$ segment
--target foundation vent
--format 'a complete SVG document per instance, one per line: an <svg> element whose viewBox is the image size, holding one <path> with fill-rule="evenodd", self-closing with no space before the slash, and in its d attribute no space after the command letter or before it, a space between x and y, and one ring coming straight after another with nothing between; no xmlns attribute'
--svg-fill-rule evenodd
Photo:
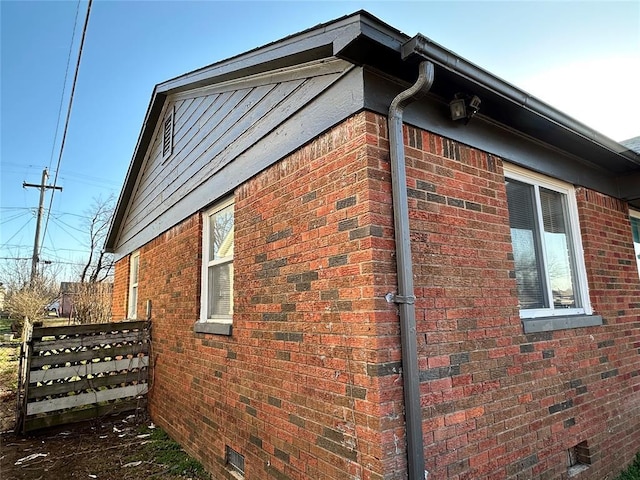
<svg viewBox="0 0 640 480"><path fill-rule="evenodd" d="M239 474L243 479L244 477L245 461L244 456L239 453L230 447L226 445L226 460L227 464L231 469L234 473Z"/></svg>
<svg viewBox="0 0 640 480"><path fill-rule="evenodd" d="M570 478L587 469L588 469L591 464L591 454L586 440L568 449L568 474Z"/></svg>

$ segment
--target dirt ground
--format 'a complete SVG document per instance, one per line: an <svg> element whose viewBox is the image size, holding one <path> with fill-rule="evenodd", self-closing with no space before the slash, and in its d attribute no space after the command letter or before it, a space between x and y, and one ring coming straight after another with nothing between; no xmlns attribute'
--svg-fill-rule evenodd
<svg viewBox="0 0 640 480"><path fill-rule="evenodd" d="M168 480L203 479L209 476L189 471L176 472L176 463L164 463L158 458L163 458L159 451L167 448L165 441L157 440L159 432L146 416L122 415L49 429L30 436L21 436L13 433L15 402L15 393L5 390L0 393L0 480L92 479L113 480L130 480L153 479Z"/></svg>
<svg viewBox="0 0 640 480"><path fill-rule="evenodd" d="M191 459L161 429L156 428L145 413L138 415L122 414L80 423L47 429L25 436L14 433L15 419L19 343L4 340L0 346L0 480L64 480L68 479L135 480L155 479L160 480L204 480L210 478L198 463ZM0 334L9 333L7 320L0 320Z"/></svg>

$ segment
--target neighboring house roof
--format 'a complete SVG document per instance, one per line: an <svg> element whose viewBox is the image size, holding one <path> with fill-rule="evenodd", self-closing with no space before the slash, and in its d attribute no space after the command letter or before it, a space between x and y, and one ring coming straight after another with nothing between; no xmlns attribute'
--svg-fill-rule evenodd
<svg viewBox="0 0 640 480"><path fill-rule="evenodd" d="M458 92L473 92L482 98L480 118L467 127L451 124L440 112L430 116L410 109L405 117L406 123L419 118L434 132L472 145L482 134L476 124L481 123L485 129L498 128L544 143L545 148L562 152L563 160L541 164L533 146L529 157L509 158L509 138L483 146L488 151L530 168L591 188L630 202L640 209L640 155L590 128L433 42L420 34L412 38L364 11L360 11L164 82L155 87L120 197L106 243L107 250L122 255L129 253L185 218L185 212L195 212L318 135L357 112L366 109L385 114L394 95L417 77L417 63L427 59L435 64L435 80L429 95L444 105ZM207 188L177 192L164 209L140 211L132 219L127 218L130 202L136 191L144 165L166 111L167 101L189 93L210 89L253 88L267 84L279 86L293 79L304 82L309 92L295 104L282 109L262 130L247 122L237 133L238 137L255 136L245 145L240 145L232 152L217 152L211 161L219 164L218 169L208 169L211 175L224 169L219 181L207 184ZM124 239L120 238L125 221L130 224L138 221L146 223ZM203 177L198 180L203 184L209 180ZM240 102L241 107L252 108Z"/></svg>
<svg viewBox="0 0 640 480"><path fill-rule="evenodd" d="M640 136L637 136L621 142L620 141L621 145L622 145L639 154L640 154Z"/></svg>

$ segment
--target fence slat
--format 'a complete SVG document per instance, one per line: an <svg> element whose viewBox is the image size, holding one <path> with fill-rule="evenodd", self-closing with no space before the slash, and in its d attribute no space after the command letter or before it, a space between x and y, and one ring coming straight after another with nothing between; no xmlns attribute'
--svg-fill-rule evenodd
<svg viewBox="0 0 640 480"><path fill-rule="evenodd" d="M112 334L107 333L83 337L76 337L53 340L35 340L33 343L33 350L35 354L43 351L58 350L81 347L91 347L109 344L138 342L147 340L145 332L138 331L124 333L120 332Z"/></svg>
<svg viewBox="0 0 640 480"><path fill-rule="evenodd" d="M65 394L71 392L78 392L88 389L96 389L105 386L112 386L134 382L142 383L147 381L148 377L148 372L146 368L137 372L130 372L114 375L106 375L101 377L87 378L83 378L79 380L59 383L55 383L48 385L32 385L28 394L28 399L33 399L48 396Z"/></svg>
<svg viewBox="0 0 640 480"><path fill-rule="evenodd" d="M101 373L113 371L130 370L136 368L148 367L148 357L135 357L125 359L100 362L90 362L86 364L57 368L52 368L44 370L36 370L30 372L30 383L45 382L53 380L75 377L83 377L87 375L95 375Z"/></svg>
<svg viewBox="0 0 640 480"><path fill-rule="evenodd" d="M57 398L49 400L44 400L39 402L29 403L27 407L27 415L32 415L92 404L113 400L131 397L147 393L148 386L146 383L122 387L75 395Z"/></svg>
<svg viewBox="0 0 640 480"><path fill-rule="evenodd" d="M136 356L140 353L149 353L149 343L137 343L120 347L103 348L97 349L89 349L82 351L74 351L66 353L45 355L41 355L32 357L31 364L32 369L40 368L46 365L59 365L71 362L76 362L98 358L112 357L132 355Z"/></svg>
<svg viewBox="0 0 640 480"><path fill-rule="evenodd" d="M126 330L140 330L144 329L148 326L148 322L143 320L137 320L139 321L120 322L79 325L72 325L53 327L33 327L32 338L37 339L50 336L73 335L87 335L97 333L101 333L118 332Z"/></svg>
<svg viewBox="0 0 640 480"><path fill-rule="evenodd" d="M27 432L49 427L87 420L91 419L133 410L146 407L146 398L132 398L113 403L102 405L93 405L80 409L70 410L60 413L51 413L45 416L27 417L22 431Z"/></svg>

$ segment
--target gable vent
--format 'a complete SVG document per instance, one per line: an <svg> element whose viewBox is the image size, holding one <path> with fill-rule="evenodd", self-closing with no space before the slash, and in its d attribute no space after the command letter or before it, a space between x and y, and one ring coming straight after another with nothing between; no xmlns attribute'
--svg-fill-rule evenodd
<svg viewBox="0 0 640 480"><path fill-rule="evenodd" d="M164 160L171 155L173 150L173 136L174 116L174 112L173 107L165 118L163 125L163 141L162 154Z"/></svg>

